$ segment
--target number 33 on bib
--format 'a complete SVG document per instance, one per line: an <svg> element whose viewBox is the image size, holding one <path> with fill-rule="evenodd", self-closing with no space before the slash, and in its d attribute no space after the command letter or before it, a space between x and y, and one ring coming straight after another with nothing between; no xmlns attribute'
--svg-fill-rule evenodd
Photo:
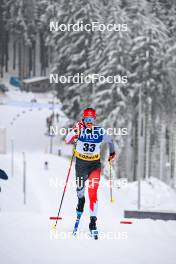
<svg viewBox="0 0 176 264"><path fill-rule="evenodd" d="M111 137L104 133L104 129L100 128L102 127L95 126L94 128L90 130L86 128L81 128L81 133L77 136L74 130L73 130L69 133L68 134L65 139L66 143L70 143L76 138L74 137L78 137L76 148L75 152L75 156L80 159L89 161L98 160L100 159L100 147L103 142L107 142L109 145L110 153L115 151L114 150L114 145Z"/></svg>

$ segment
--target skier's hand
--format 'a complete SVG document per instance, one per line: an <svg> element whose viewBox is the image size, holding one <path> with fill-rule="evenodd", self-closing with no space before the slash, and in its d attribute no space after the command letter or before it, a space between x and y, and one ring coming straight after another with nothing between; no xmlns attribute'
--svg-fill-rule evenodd
<svg viewBox="0 0 176 264"><path fill-rule="evenodd" d="M77 133L75 134L79 135L81 130L84 126L84 125L83 121L78 121L80 122L76 122L73 128L73 130Z"/></svg>
<svg viewBox="0 0 176 264"><path fill-rule="evenodd" d="M110 154L108 160L109 162L115 160L116 156L115 152L111 153Z"/></svg>

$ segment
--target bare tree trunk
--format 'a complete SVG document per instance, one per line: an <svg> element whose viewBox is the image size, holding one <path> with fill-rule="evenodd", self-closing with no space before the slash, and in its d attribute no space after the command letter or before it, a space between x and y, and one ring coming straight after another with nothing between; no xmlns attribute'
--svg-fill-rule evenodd
<svg viewBox="0 0 176 264"><path fill-rule="evenodd" d="M173 146L174 158L174 162L173 177L173 187L174 185L176 189L176 122L174 122L174 131L173 135L174 139Z"/></svg>
<svg viewBox="0 0 176 264"><path fill-rule="evenodd" d="M1 38L0 49L0 75L2 79L3 77L3 72L4 62L3 64L4 59L3 56L4 56L3 53L4 55L3 50L3 42L2 44L3 40Z"/></svg>
<svg viewBox="0 0 176 264"><path fill-rule="evenodd" d="M18 48L18 71L20 73L18 73L20 81L22 78L22 49L21 45L22 47L21 40L22 39L19 39Z"/></svg>
<svg viewBox="0 0 176 264"><path fill-rule="evenodd" d="M41 66L40 75L43 76L44 72L44 55L45 57L44 50L43 35L43 33L40 33L40 62Z"/></svg>
<svg viewBox="0 0 176 264"><path fill-rule="evenodd" d="M159 173L160 177L159 175L160 180L163 180L163 176L164 164L165 160L164 156L165 148L165 132L166 128L164 123L163 122L162 120L161 123L161 127L160 142L160 175Z"/></svg>
<svg viewBox="0 0 176 264"><path fill-rule="evenodd" d="M134 144L133 142L134 148L134 167L133 180L134 182L137 178L137 166L138 160L137 162L138 148L138 131L137 120L135 116L134 127Z"/></svg>
<svg viewBox="0 0 176 264"><path fill-rule="evenodd" d="M26 72L25 65L26 59L25 48L26 50L25 44L23 39L22 44L22 79L24 79L26 75L25 72Z"/></svg>
<svg viewBox="0 0 176 264"><path fill-rule="evenodd" d="M32 51L32 47L29 47L29 52L28 50L29 54L29 58L28 65L29 73L29 77L31 77L32 69L33 60L32 53L33 49Z"/></svg>
<svg viewBox="0 0 176 264"><path fill-rule="evenodd" d="M167 181L169 185L171 185L172 175L172 152L173 140L171 130L172 132L172 127L173 127L171 123L168 127L168 131L169 135L168 133L169 138L165 140L169 141L167 142L168 146L168 150L166 151L168 151L167 156L168 154L168 159L167 174Z"/></svg>
<svg viewBox="0 0 176 264"><path fill-rule="evenodd" d="M150 164L151 148L150 140L151 132L151 118L150 114L151 110L150 107L151 109L150 103L147 108L148 114L147 112L146 128L146 149L145 154L146 152L145 158L146 156L145 163L145 178L148 179L150 175L149 176L150 168L151 164Z"/></svg>
<svg viewBox="0 0 176 264"><path fill-rule="evenodd" d="M33 44L33 76L36 76L36 40Z"/></svg>
<svg viewBox="0 0 176 264"><path fill-rule="evenodd" d="M30 78L30 64L29 66L30 62L30 46L26 46L25 51L25 78Z"/></svg>
<svg viewBox="0 0 176 264"><path fill-rule="evenodd" d="M130 181L132 178L131 163L131 158L132 154L131 147L131 130L132 130L131 126L131 122L129 121L127 126L129 135L126 138L126 143L127 141L126 148L126 163L127 161L126 165L127 177Z"/></svg>
<svg viewBox="0 0 176 264"><path fill-rule="evenodd" d="M2 33L0 35L0 56L1 62L0 60L1 70L1 78L5 77L4 76L4 47L5 49L4 45L5 47L4 42L4 31L2 28Z"/></svg>
<svg viewBox="0 0 176 264"><path fill-rule="evenodd" d="M8 67L9 53L9 48L8 50L9 44L9 35L7 31L5 33L5 71L8 72Z"/></svg>
<svg viewBox="0 0 176 264"><path fill-rule="evenodd" d="M138 187L138 210L140 210L141 206L141 187L142 165L142 161L141 157L142 153L142 146L141 141L142 137L141 131L142 133L142 101L141 90L141 86L139 89L139 95L138 112L138 147L137 164L137 171Z"/></svg>
<svg viewBox="0 0 176 264"><path fill-rule="evenodd" d="M44 33L42 33L44 32L40 33L40 55L41 71L41 76L46 76L46 68L48 64L48 51L46 45L45 47Z"/></svg>
<svg viewBox="0 0 176 264"><path fill-rule="evenodd" d="M4 28L3 13L3 8L1 4L0 6L0 74L1 78L3 78L3 74L4 72L3 73L4 63Z"/></svg>
<svg viewBox="0 0 176 264"><path fill-rule="evenodd" d="M16 39L14 39L13 42L13 70L17 69L16 68Z"/></svg>
<svg viewBox="0 0 176 264"><path fill-rule="evenodd" d="M175 159L174 154L174 145L175 147L174 143L175 145L174 134L174 122L172 122L171 128L171 132L170 147L170 177L169 182L170 186L173 186L174 170L174 157Z"/></svg>

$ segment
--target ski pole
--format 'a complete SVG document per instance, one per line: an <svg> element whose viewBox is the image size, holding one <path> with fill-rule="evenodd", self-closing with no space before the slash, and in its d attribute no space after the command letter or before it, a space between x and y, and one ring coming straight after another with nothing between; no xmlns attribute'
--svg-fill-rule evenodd
<svg viewBox="0 0 176 264"><path fill-rule="evenodd" d="M110 159L109 163L110 167L110 175L109 179L110 185L110 202L113 203L114 202L112 190L112 164Z"/></svg>
<svg viewBox="0 0 176 264"><path fill-rule="evenodd" d="M53 226L53 230L56 230L57 223L59 219L60 212L62 207L63 200L65 195L66 190L68 181L70 174L73 161L73 160L75 153L75 151L76 145L73 150L73 152L70 163L69 169L67 175L66 181L63 192L59 208L57 216L58 216L56 220L56 222Z"/></svg>

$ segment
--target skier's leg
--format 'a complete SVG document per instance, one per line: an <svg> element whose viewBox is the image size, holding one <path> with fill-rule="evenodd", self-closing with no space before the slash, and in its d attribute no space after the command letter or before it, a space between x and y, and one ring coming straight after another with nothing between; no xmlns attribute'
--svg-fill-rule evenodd
<svg viewBox="0 0 176 264"><path fill-rule="evenodd" d="M77 232L80 220L84 209L85 199L84 193L85 191L85 181L83 180L84 178L82 176L82 170L78 168L80 167L78 166L75 167L76 171L76 185L77 187L76 192L77 190L78 203L76 208L77 218L74 226L73 233L74 237L77 233Z"/></svg>
<svg viewBox="0 0 176 264"><path fill-rule="evenodd" d="M98 205L97 192L99 186L100 176L101 169L99 168L97 168L90 173L89 178L89 184L88 191L90 203L90 222L89 227L91 234L94 238L94 239L98 239L98 233L96 225L97 217L97 209Z"/></svg>
<svg viewBox="0 0 176 264"><path fill-rule="evenodd" d="M77 209L76 207L77 212L81 212L82 213L84 209L85 199L85 182L86 178L85 175L84 175L82 170L77 166L76 167L76 182L77 190L76 188L78 200Z"/></svg>
<svg viewBox="0 0 176 264"><path fill-rule="evenodd" d="M73 235L76 235L77 233L78 228L81 217L84 209L85 199L84 193L85 189L85 186L80 186L79 183L79 179L76 180L77 187L77 191L78 203L76 209L77 217L74 227L73 231Z"/></svg>
<svg viewBox="0 0 176 264"><path fill-rule="evenodd" d="M81 198L78 197L78 202L76 209L77 211L82 213L84 209L85 199L84 195L83 197L79 197Z"/></svg>
<svg viewBox="0 0 176 264"><path fill-rule="evenodd" d="M98 168L94 170L89 174L89 182L88 191L90 203L90 216L96 216L97 214L98 201L97 196L97 191L99 186L100 176L101 169L99 168Z"/></svg>

